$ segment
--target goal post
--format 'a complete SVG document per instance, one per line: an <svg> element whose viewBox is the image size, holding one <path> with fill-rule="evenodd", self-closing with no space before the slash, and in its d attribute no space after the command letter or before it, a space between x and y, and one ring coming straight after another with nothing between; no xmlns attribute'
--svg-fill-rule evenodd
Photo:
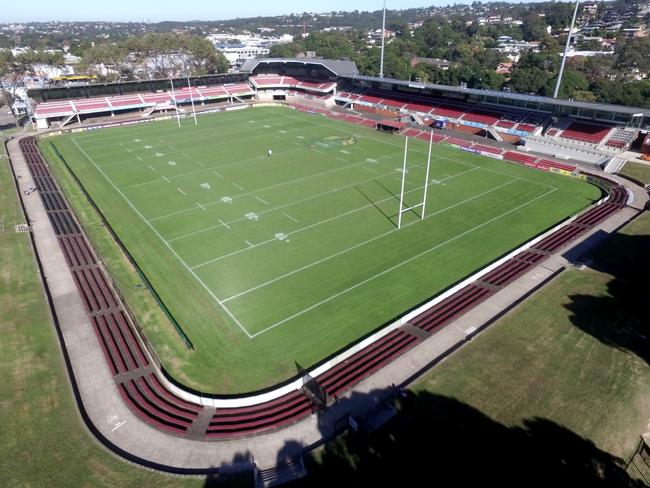
<svg viewBox="0 0 650 488"><path fill-rule="evenodd" d="M407 171L408 147L408 137L405 138L404 157L403 161L401 186L400 193L397 229L401 229L402 223L402 214L414 209L422 207L422 210L420 220L425 219L426 201L427 203L429 181L431 156L433 137L433 132L431 132L430 136L428 153L425 176L424 191L422 202L404 209L404 196L405 182Z"/></svg>

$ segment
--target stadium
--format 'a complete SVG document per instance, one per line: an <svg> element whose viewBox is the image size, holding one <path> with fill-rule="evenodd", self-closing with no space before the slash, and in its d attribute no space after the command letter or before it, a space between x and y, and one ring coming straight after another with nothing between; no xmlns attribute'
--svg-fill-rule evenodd
<svg viewBox="0 0 650 488"><path fill-rule="evenodd" d="M433 360L451 353L562 270L557 260L601 231L616 229L646 204L646 191L611 175L625 163L625 151L647 151L650 110L360 76L353 62L317 59L258 59L245 63L240 74L30 90L30 116L42 133L9 143L22 190L33 184L39 198L24 198L66 358L83 414L104 443L134 462L175 473L210 473L215 452L233 454L240 439L260 438L260 443L298 438L307 446L324 437L319 425L327 414L332 424L351 418L338 407L341 397L402 384ZM178 448L191 453L190 467L167 462ZM164 448L153 454L137 442L138 435ZM118 427L128 420L133 426L130 435ZM66 279L49 279L64 268Z"/></svg>

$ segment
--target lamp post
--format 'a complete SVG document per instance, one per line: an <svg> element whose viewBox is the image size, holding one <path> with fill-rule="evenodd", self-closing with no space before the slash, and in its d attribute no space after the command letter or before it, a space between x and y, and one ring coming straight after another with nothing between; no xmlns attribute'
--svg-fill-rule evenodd
<svg viewBox="0 0 650 488"><path fill-rule="evenodd" d="M573 29L577 14L578 8L579 8L580 0L577 0L568 34L567 40L565 46L564 52L562 57L560 69L558 77L554 91L553 98L557 98L560 87L566 60L566 58L572 35Z"/></svg>

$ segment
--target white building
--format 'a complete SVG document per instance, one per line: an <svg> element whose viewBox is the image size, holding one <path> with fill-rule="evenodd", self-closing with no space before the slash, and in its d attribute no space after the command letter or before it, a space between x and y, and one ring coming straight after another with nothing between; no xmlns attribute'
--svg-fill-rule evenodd
<svg viewBox="0 0 650 488"><path fill-rule="evenodd" d="M267 57L270 52L270 48L268 47L240 44L215 44L215 48L223 54L229 62L231 71L237 71L246 60L251 59Z"/></svg>
<svg viewBox="0 0 650 488"><path fill-rule="evenodd" d="M246 60L269 56L270 51L270 47L277 44L284 44L293 42L293 36L288 34L280 36L274 37L261 36L248 34L227 34L217 33L207 36L207 39L211 41L217 50L223 54L229 62L231 71L237 71Z"/></svg>

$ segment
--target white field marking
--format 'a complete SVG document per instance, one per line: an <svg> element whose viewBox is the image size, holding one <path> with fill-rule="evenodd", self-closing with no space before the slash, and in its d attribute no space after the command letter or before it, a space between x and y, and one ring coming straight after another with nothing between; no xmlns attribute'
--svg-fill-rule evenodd
<svg viewBox="0 0 650 488"><path fill-rule="evenodd" d="M250 138L250 134L245 130L237 128L234 130L229 130L226 128L233 128L232 121L228 125L218 124L206 124L192 129L193 134L202 133L208 133L205 137L192 139L191 143L195 146L194 141L205 139L214 140L214 129L219 127L220 135L227 135L240 133L245 135L242 140ZM151 130L147 132L147 136L150 137L155 134L161 134L175 136L178 130L175 123L173 129L169 128L162 128L162 130ZM104 144L94 144L88 149L93 150L108 147L114 147L116 142L111 142ZM124 140L124 135L107 136L103 131L102 142L110 140ZM81 134L77 139L91 138L95 135L92 133ZM277 116L269 118L260 118L260 121L277 120ZM161 125L155 126L152 125L145 127L149 129L156 127L161 128ZM295 122L284 124L280 124L280 126L295 124ZM133 142L143 142L140 138ZM227 141L232 142L231 137ZM220 144L227 144L225 142Z"/></svg>
<svg viewBox="0 0 650 488"><path fill-rule="evenodd" d="M196 204L201 210L206 211L207 211L205 207L204 206L197 202L195 202Z"/></svg>
<svg viewBox="0 0 650 488"><path fill-rule="evenodd" d="M181 155L188 159L192 158L190 157L192 156L187 155L189 154L183 153Z"/></svg>
<svg viewBox="0 0 650 488"><path fill-rule="evenodd" d="M339 157L336 157L336 159L343 162L348 163L349 161Z"/></svg>
<svg viewBox="0 0 650 488"><path fill-rule="evenodd" d="M241 137L228 137L228 134L220 133L221 136L225 136L223 142L203 143L199 141L206 139L212 141L215 139L211 136L208 138L198 138L190 140L187 144L191 145L190 149L200 146L202 148L215 148L219 146L235 144L239 142L247 142L263 138L269 136L266 134L261 134L258 136L252 135L241 131L233 132L235 134L239 133L246 134ZM101 166L106 167L127 164L133 159L121 159L112 163L104 164ZM169 155L177 153L182 154L187 148L183 147L179 149L168 151ZM94 150L106 147L115 147L114 143L107 145L95 146L92 150ZM153 146L147 145L145 149L153 149ZM102 151L105 153L111 154L110 151ZM154 156L145 156L149 158Z"/></svg>
<svg viewBox="0 0 650 488"><path fill-rule="evenodd" d="M120 159L115 162L106 164L102 164L102 167L108 167L118 165L127 164L133 159ZM98 145L93 148L95 149L107 147L110 148L115 147L114 143L106 145ZM245 134L247 135L240 140L246 140L248 141L255 138L250 136L250 134ZM238 141L239 139L228 138L228 144ZM182 151L174 151L185 155L185 157L190 158L187 154L182 152ZM203 144L202 147L214 146L214 144ZM285 125L295 124L295 122L291 122ZM103 156L105 152L106 153L110 153L110 151L103 151ZM211 130L212 126L206 127ZM196 138L195 140L191 141L192 143L196 142ZM294 130L299 130L303 128L298 128ZM145 158L151 157L153 156L145 156ZM152 183L153 181L149 182Z"/></svg>
<svg viewBox="0 0 650 488"><path fill-rule="evenodd" d="M363 168L374 173L376 173L378 172L374 169L366 166L363 166Z"/></svg>
<svg viewBox="0 0 650 488"><path fill-rule="evenodd" d="M212 171L214 172L212 173L220 178L223 178L223 175L222 175L216 171Z"/></svg>
<svg viewBox="0 0 650 488"><path fill-rule="evenodd" d="M127 147L126 150L127 152L132 153L132 150L131 149Z"/></svg>
<svg viewBox="0 0 650 488"><path fill-rule="evenodd" d="M331 169L317 173L286 181L240 194L232 198L239 198L262 192L302 181L307 179L319 177L331 173L347 169L364 164L366 162L359 162L353 163L349 165ZM150 219L150 222L152 222L174 216L195 210L193 207L188 209L182 210ZM220 203L220 201L215 201L204 204L207 206L211 206ZM390 158L395 154L383 155L382 158Z"/></svg>
<svg viewBox="0 0 650 488"><path fill-rule="evenodd" d="M350 188L388 176L392 174L392 172L363 180L341 187L336 188L298 200L294 201L278 206L259 212L260 215L268 213L290 207L309 201ZM168 242L172 242L190 237L204 232L208 232L217 228L221 225L215 225L167 240ZM472 168L448 177L450 179L475 171L480 168ZM229 221L229 224L233 224L245 220L242 218ZM291 219L291 217L287 214L284 215ZM417 166L421 168L423 166Z"/></svg>
<svg viewBox="0 0 650 488"><path fill-rule="evenodd" d="M299 223L299 221L293 217L288 214L284 212L282 212L283 215L289 219L296 223Z"/></svg>
<svg viewBox="0 0 650 488"><path fill-rule="evenodd" d="M395 197L391 196L384 199L348 211L308 225L295 230L288 233L288 235L293 235L313 228L318 226L353 214L376 206L377 204L392 200ZM235 251L226 254L209 260L194 266L192 269L196 269L232 256L250 250L248 249L242 249ZM467 202L501 188L518 180L516 178L493 189L474 196L469 199L450 206L442 211L451 209L459 205ZM275 239L267 239L256 244L255 247L257 247L271 243ZM422 186L408 191L405 194L422 189ZM390 233L399 229L392 229ZM435 215L440 212L430 214Z"/></svg>
<svg viewBox="0 0 650 488"><path fill-rule="evenodd" d="M233 185L234 186L239 189L239 190L244 191L244 188L239 185L235 183L232 183Z"/></svg>
<svg viewBox="0 0 650 488"><path fill-rule="evenodd" d="M141 162L143 162L143 159L139 156L137 156L137 159Z"/></svg>
<svg viewBox="0 0 650 488"><path fill-rule="evenodd" d="M167 182L168 183L170 183L170 181L167 177L163 176L161 176L163 180Z"/></svg>
<svg viewBox="0 0 650 488"><path fill-rule="evenodd" d="M168 161L168 165L172 166L176 166L177 163L174 161Z"/></svg>
<svg viewBox="0 0 650 488"><path fill-rule="evenodd" d="M254 246L247 240L243 241L250 247Z"/></svg>
<svg viewBox="0 0 650 488"><path fill-rule="evenodd" d="M304 140L305 138L304 136L300 135L296 136L297 140L298 139Z"/></svg>
<svg viewBox="0 0 650 488"><path fill-rule="evenodd" d="M205 137L200 137L200 145L203 147L225 144L230 144L237 140L250 140L255 137L240 126L233 130L229 130L229 125L218 123L213 123L218 119L210 119L210 123L202 124L202 127L197 128L193 128L193 134L202 133L206 133ZM78 134L77 140L81 140L88 143L87 151L92 151L104 148L107 150L102 151L102 155L111 154L120 154L116 151L111 152L110 149L115 149L120 141L124 140L124 136L116 133L118 135L111 135L107 132L102 132L102 137L99 141L93 133L82 134ZM160 124L143 127L147 137L151 138L156 134L162 134L176 138L178 129L174 126L175 131ZM226 135L223 142L214 143L215 139L213 135L216 127L220 130L220 135ZM188 145L195 146L199 138L195 137L178 150L187 149ZM291 127L296 125L295 119L287 119L286 125ZM260 118L260 120L277 120L277 115L270 118ZM126 161L120 161L112 164L122 164ZM233 120L242 120L235 117ZM159 130L153 130L156 126ZM235 138L231 136L242 136ZM297 128L294 130L299 130L302 128ZM107 143L107 141L117 141ZM97 142L102 142L102 144L97 144ZM108 166L104 164L101 166Z"/></svg>
<svg viewBox="0 0 650 488"><path fill-rule="evenodd" d="M240 164L258 160L266 159L269 158L265 155L257 156L250 158L236 161L229 163L196 170L183 173L173 176L172 179L183 178L187 176L191 176L200 173L213 170L215 167L220 169L226 167L232 166ZM136 187L151 184L156 182L156 180L152 180L132 185L124 187L124 189ZM276 154L284 154L301 149L299 148L295 148L282 151L280 151ZM111 166L113 165L105 165L105 167Z"/></svg>
<svg viewBox="0 0 650 488"><path fill-rule="evenodd" d="M259 196L255 196L255 200L256 199L262 203L268 206L269 205L270 205L269 203L260 197Z"/></svg>
<svg viewBox="0 0 650 488"><path fill-rule="evenodd" d="M149 168L153 171L155 172L156 171L155 168L150 165L148 165L148 169Z"/></svg>
<svg viewBox="0 0 650 488"><path fill-rule="evenodd" d="M181 188L177 187L177 189L181 194L186 195L186 194Z"/></svg>
<svg viewBox="0 0 650 488"><path fill-rule="evenodd" d="M84 150L79 145L74 138L71 138L72 141L84 155L95 167L107 181L122 197L133 210L141 219L162 242L183 266L201 285L207 292L224 310L228 315L246 335L249 339L253 338L247 330L241 323L219 299L214 293L192 269L187 264L178 254L173 248L152 225L147 220L132 202L126 196L112 181L106 174Z"/></svg>
<svg viewBox="0 0 650 488"><path fill-rule="evenodd" d="M364 285L369 282L400 267L450 243L451 243L462 237L488 225L542 198L558 190L552 189L545 193L515 208L501 214L459 234L449 239L411 257L375 275L329 297L286 318L273 324L270 326L252 335L252 339L264 333L328 302L354 289Z"/></svg>
<svg viewBox="0 0 650 488"><path fill-rule="evenodd" d="M164 155L163 153L157 152L155 154L156 157L163 157Z"/></svg>
<svg viewBox="0 0 650 488"><path fill-rule="evenodd" d="M436 160L442 160L465 166L475 167L504 176L513 177L512 174L506 173L490 168L475 165L444 156L436 155ZM399 148L403 151L403 144L397 144L383 138L384 136L369 133L362 137L381 144L392 146ZM309 124L324 127L330 130L336 130L346 135L350 133L344 128L338 129L332 129L331 125L324 124L320 123L313 119ZM535 181L522 177L518 177L520 180L549 188L558 189L556 187ZM426 157L427 153L425 150L422 150L415 148L409 148L409 154L416 153ZM285 116L301 122L301 119L297 117L292 117L291 113ZM345 122L328 119L334 122L339 122L342 124L349 125ZM489 160L492 158L483 157Z"/></svg>
<svg viewBox="0 0 650 488"><path fill-rule="evenodd" d="M205 168L205 166L202 162L196 161L195 163L199 166L203 168Z"/></svg>
<svg viewBox="0 0 650 488"><path fill-rule="evenodd" d="M218 219L221 225L222 227L223 225L226 229L230 230L231 228L228 224L224 222L220 219Z"/></svg>
<svg viewBox="0 0 650 488"><path fill-rule="evenodd" d="M305 270L322 263L337 257L394 233L400 229L394 228L386 232L333 254L325 257L279 276L229 297L223 299L224 303L242 296ZM440 214L493 192L513 183L519 180L514 179L491 189L432 213L426 216L425 220L429 218ZM403 228L414 224L420 222L420 220L402 226ZM290 234L296 233L292 231Z"/></svg>

